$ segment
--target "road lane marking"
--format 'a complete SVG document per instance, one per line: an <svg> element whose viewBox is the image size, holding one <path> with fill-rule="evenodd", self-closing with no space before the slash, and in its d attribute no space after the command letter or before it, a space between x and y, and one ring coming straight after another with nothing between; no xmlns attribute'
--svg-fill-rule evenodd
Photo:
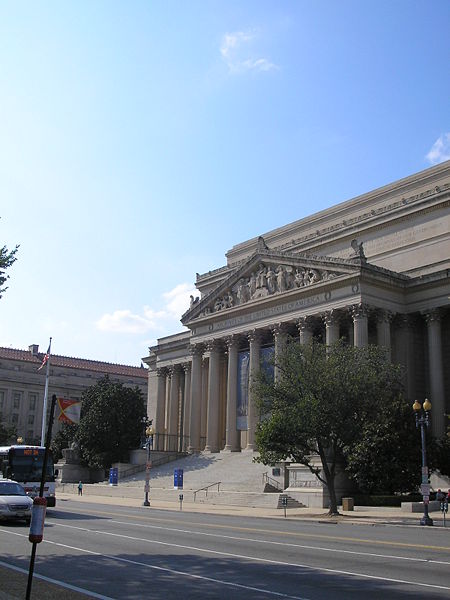
<svg viewBox="0 0 450 600"><path fill-rule="evenodd" d="M82 528L85 531L92 533L136 541L193 551L203 553L223 556L282 566L293 567L297 567L311 570L370 579L410 585L420 587L446 590L450 590L450 587L406 580L390 578L379 576L322 567L318 567L297 563L292 563L257 557L201 548L190 546L141 538L97 530L93 530ZM47 543L83 551L81 548L73 548L60 543L44 540ZM116 557L85 550L89 552L117 560L126 560ZM141 564L150 568L160 568L153 565ZM268 592L264 590L267 594L278 594L275 592ZM66 527L79 529L77 527L69 526ZM282 597L294 598L290 596L284 596Z"/></svg>
<svg viewBox="0 0 450 600"><path fill-rule="evenodd" d="M114 598L96 593L86 589L63 582L63 581L54 579L34 572L33 577L59 586L74 591L78 592L99 600L114 600ZM0 560L0 566L28 575L29 571L20 567L10 564Z"/></svg>
<svg viewBox="0 0 450 600"><path fill-rule="evenodd" d="M450 562L444 561L436 561L432 559L419 558L415 557L407 557L395 555L388 555L339 549L297 544L286 542L280 542L268 540L264 540L253 538L249 538L204 532L200 532L175 528L171 528L153 525L146 525L138 524L139 527L169 531L208 537L217 537L221 539L228 539L236 541L242 541L253 542L268 545L275 545L282 546L305 549L309 549L337 553L351 554L353 555L394 559L417 562L423 562L450 565ZM130 526L129 522L112 520L109 522ZM55 526L68 527L74 527L56 522ZM83 528L75 527L79 529L85 529Z"/></svg>
<svg viewBox="0 0 450 600"><path fill-rule="evenodd" d="M49 544L105 558L125 563L143 567L176 575L183 576L204 581L208 581L212 583L264 594L271 596L275 596L279 598L284 598L288 600L312 600L305 597L294 596L275 591L218 579L177 570L145 563L133 560L101 553L44 539L41 543ZM26 535L8 531L0 528L0 532L11 533L20 537L26 538ZM102 596L96 595L97 598L107 600L113 600L115 599ZM69 588L70 584L64 584ZM45 579L45 576L39 576Z"/></svg>
<svg viewBox="0 0 450 600"><path fill-rule="evenodd" d="M400 542L347 537L343 536L333 536L321 534L311 534L299 532L290 532L270 531L263 529L217 524L204 523L184 521L185 524L195 527L202 527L223 529L267 534L270 533L284 536L320 539L335 541L340 542L340 541L364 544L368 544L390 546L402 548L425 549L440 552L450 552L450 547L419 544L415 544L404 542ZM162 519L150 516L142 516L133 514L115 513L106 511L86 510L87 514L114 516L114 517L121 516L128 517L140 520L151 520L164 523L167 522L173 523L173 520L167 519ZM70 514L70 510L64 510L63 512Z"/></svg>
<svg viewBox="0 0 450 600"><path fill-rule="evenodd" d="M279 542L252 538L248 538L203 532L197 532L190 530L186 530L175 528L170 528L153 525L144 525L140 524L139 527L143 528L154 529L207 537L214 537L222 539L228 539L236 541L241 541L252 542L267 545L272 545L283 546L302 549L315 550L326 552L347 554L374 558L393 559L414 562L419 562L435 564L450 565L449 561L439 561L431 559L393 555L388 555L373 553L355 551L297 544L286 542ZM87 528L58 523L54 523L54 526L79 530L82 531L99 533L95 530L91 530ZM131 523L112 520L109 522L129 526ZM142 538L138 538L144 541L152 541ZM102 533L109 535L108 531ZM110 534L113 535L122 535L120 534Z"/></svg>

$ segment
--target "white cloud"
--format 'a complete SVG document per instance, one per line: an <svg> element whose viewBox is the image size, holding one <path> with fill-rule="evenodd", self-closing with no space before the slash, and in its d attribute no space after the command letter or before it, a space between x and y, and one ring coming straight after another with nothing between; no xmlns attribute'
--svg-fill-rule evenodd
<svg viewBox="0 0 450 600"><path fill-rule="evenodd" d="M132 313L129 309L117 310L110 314L104 314L96 323L97 328L101 331L120 333L144 333L155 327L155 322L148 318Z"/></svg>
<svg viewBox="0 0 450 600"><path fill-rule="evenodd" d="M257 38L256 33L239 31L240 32L228 33L223 36L220 51L222 57L231 72L256 71L269 71L277 68L276 65L265 58L260 57L256 58L248 56L250 50L248 46Z"/></svg>
<svg viewBox="0 0 450 600"><path fill-rule="evenodd" d="M135 334L152 333L158 337L172 333L174 329L176 330L181 328L180 319L181 315L189 308L191 295L198 295L198 291L191 284L183 283L177 286L168 292L162 294L162 307L156 310L148 306L144 306L141 314L136 314L128 309L118 309L111 313L102 315L96 322L97 329L104 332L131 334Z"/></svg>
<svg viewBox="0 0 450 600"><path fill-rule="evenodd" d="M426 156L426 158L430 164L435 165L450 159L450 131L441 135L435 142Z"/></svg>
<svg viewBox="0 0 450 600"><path fill-rule="evenodd" d="M198 295L198 291L191 285L185 283L177 285L173 290L163 294L163 298L167 301L166 310L173 316L178 318L189 308L191 295Z"/></svg>

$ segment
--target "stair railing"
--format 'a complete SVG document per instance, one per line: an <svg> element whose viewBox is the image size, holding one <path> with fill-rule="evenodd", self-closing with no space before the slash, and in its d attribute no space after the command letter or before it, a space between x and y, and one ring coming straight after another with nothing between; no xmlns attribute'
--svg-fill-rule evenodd
<svg viewBox="0 0 450 600"><path fill-rule="evenodd" d="M268 476L267 472L263 472L262 477L263 485L267 484L266 483L280 491L283 491L284 488L282 486L277 480L269 476Z"/></svg>
<svg viewBox="0 0 450 600"><path fill-rule="evenodd" d="M219 481L220 482L216 482L204 487L194 491L193 494L194 503L196 500L196 494L201 491L205 491L205 497L209 496L208 495L208 490L213 487L217 485L217 492L220 492L220 486L221 482Z"/></svg>

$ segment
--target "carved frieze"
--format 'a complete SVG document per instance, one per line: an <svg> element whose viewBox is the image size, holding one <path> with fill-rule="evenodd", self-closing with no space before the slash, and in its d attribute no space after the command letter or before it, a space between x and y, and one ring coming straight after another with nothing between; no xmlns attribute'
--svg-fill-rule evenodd
<svg viewBox="0 0 450 600"><path fill-rule="evenodd" d="M216 298L212 306L205 307L201 314L203 316L239 305L275 294L280 294L292 290L310 286L323 281L328 281L338 275L326 270L322 270L309 267L295 267L281 264L276 266L261 262L248 276L240 278L234 286L223 295Z"/></svg>

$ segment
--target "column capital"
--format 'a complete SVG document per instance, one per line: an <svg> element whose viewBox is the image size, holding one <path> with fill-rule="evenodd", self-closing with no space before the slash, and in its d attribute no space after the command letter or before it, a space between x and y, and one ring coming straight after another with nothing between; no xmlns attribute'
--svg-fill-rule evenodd
<svg viewBox="0 0 450 600"><path fill-rule="evenodd" d="M423 311L422 314L424 317L427 324L428 324L432 322L440 322L441 320L441 312L439 308L435 308L425 311Z"/></svg>
<svg viewBox="0 0 450 600"><path fill-rule="evenodd" d="M232 334L224 338L224 342L226 346L228 351L230 351L233 347L239 348L241 340L241 336L237 334Z"/></svg>
<svg viewBox="0 0 450 600"><path fill-rule="evenodd" d="M282 336L288 332L288 327L286 323L279 322L279 323L272 324L270 328L272 333L274 337Z"/></svg>
<svg viewBox="0 0 450 600"><path fill-rule="evenodd" d="M300 333L306 331L311 331L313 327L313 317L310 315L300 317L297 321L297 327Z"/></svg>
<svg viewBox="0 0 450 600"><path fill-rule="evenodd" d="M178 364L174 364L174 365L169 366L167 370L170 377L172 377L175 375L180 374L180 373L182 369L182 365Z"/></svg>
<svg viewBox="0 0 450 600"><path fill-rule="evenodd" d="M330 309L332 310L325 311L321 316L325 326L330 326L338 324L341 316L339 311L335 309Z"/></svg>
<svg viewBox="0 0 450 600"><path fill-rule="evenodd" d="M211 353L219 351L223 348L223 341L220 339L214 338L216 339L207 340L206 345L205 353L211 354Z"/></svg>
<svg viewBox="0 0 450 600"><path fill-rule="evenodd" d="M163 367L161 368L157 368L156 371L157 377L165 378L167 374L167 368Z"/></svg>
<svg viewBox="0 0 450 600"><path fill-rule="evenodd" d="M195 344L191 344L189 347L189 354L192 356L200 356L203 354L204 350L204 344L197 343Z"/></svg>
<svg viewBox="0 0 450 600"><path fill-rule="evenodd" d="M186 362L182 364L182 368L183 370L186 374L191 371L192 363L190 362Z"/></svg>
<svg viewBox="0 0 450 600"><path fill-rule="evenodd" d="M262 337L262 332L261 330L253 329L247 333L247 337L250 343L259 342L261 341Z"/></svg>
<svg viewBox="0 0 450 600"><path fill-rule="evenodd" d="M394 318L395 319L395 323L399 328L406 329L410 328L413 326L415 319L412 315L403 313L397 313Z"/></svg>
<svg viewBox="0 0 450 600"><path fill-rule="evenodd" d="M378 308L374 312L374 313L377 323L387 323L385 322L391 323L393 319L394 315L392 311Z"/></svg>
<svg viewBox="0 0 450 600"><path fill-rule="evenodd" d="M369 305L368 305L364 303L357 303L359 304L352 305L349 310L353 320L363 318L367 318L369 314Z"/></svg>

